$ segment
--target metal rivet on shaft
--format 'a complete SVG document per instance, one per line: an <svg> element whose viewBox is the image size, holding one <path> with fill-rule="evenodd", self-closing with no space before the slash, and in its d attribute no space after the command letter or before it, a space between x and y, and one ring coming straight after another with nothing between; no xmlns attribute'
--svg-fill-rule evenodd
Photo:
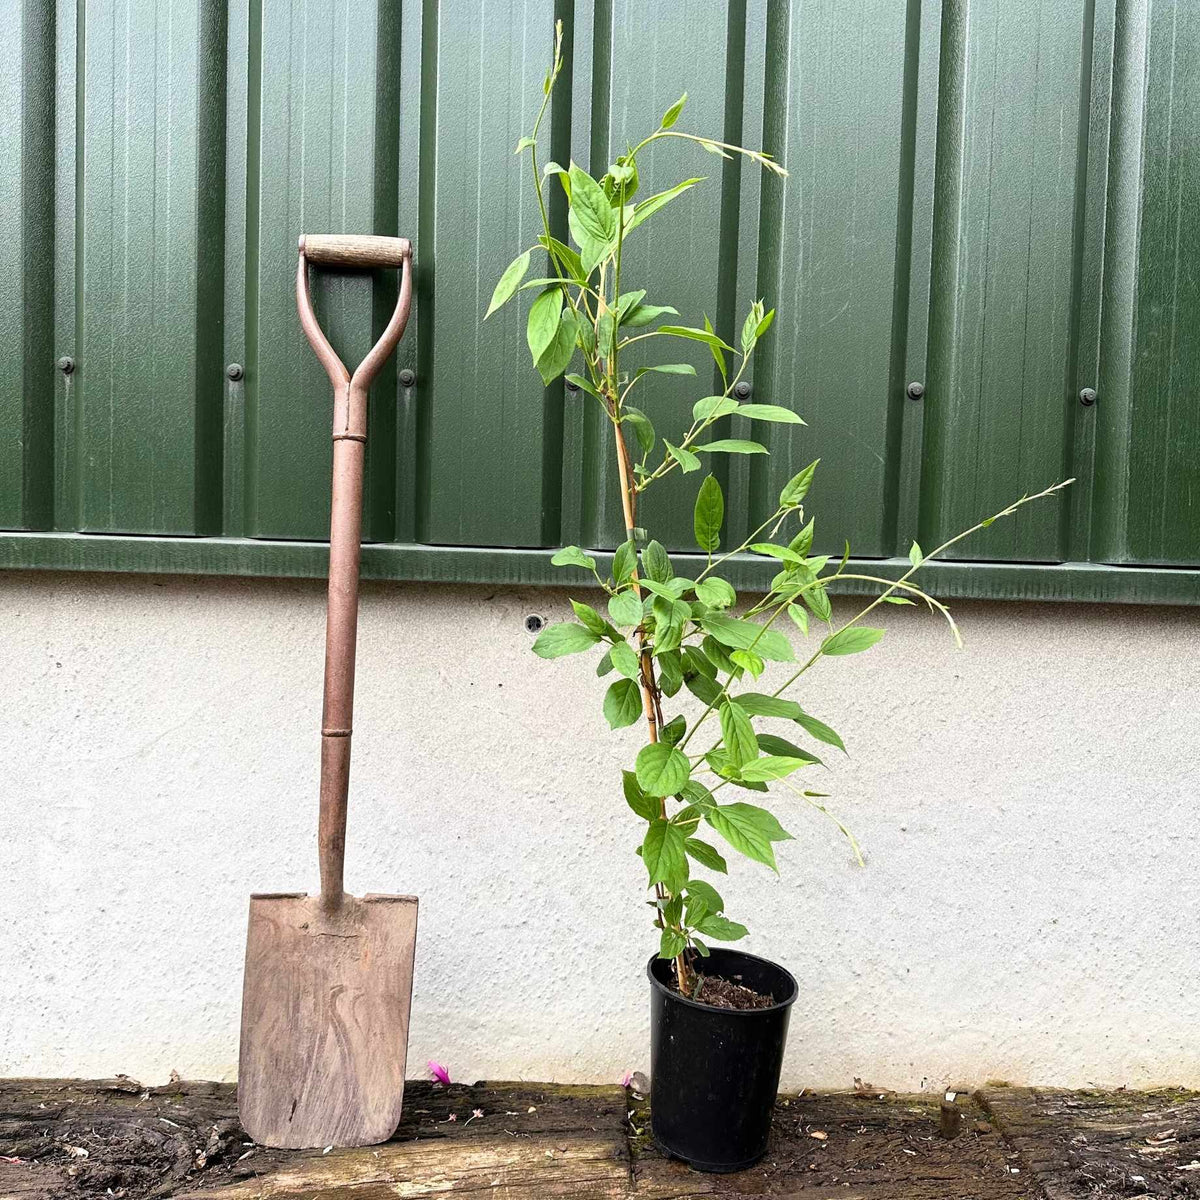
<svg viewBox="0 0 1200 1200"><path fill-rule="evenodd" d="M568 391L575 392L580 390L579 384L570 380L566 380L565 386Z"/></svg>
<svg viewBox="0 0 1200 1200"><path fill-rule="evenodd" d="M416 381L415 372L411 369L405 368L399 371L398 378L400 385L406 388L412 387Z"/></svg>
<svg viewBox="0 0 1200 1200"><path fill-rule="evenodd" d="M752 385L746 381L741 381L734 387L734 394L737 399L741 400L745 400L749 398L752 392Z"/></svg>
<svg viewBox="0 0 1200 1200"><path fill-rule="evenodd" d="M1083 388L1079 394L1079 400L1081 404L1086 407L1093 406L1097 400L1097 392L1091 388Z"/></svg>
<svg viewBox="0 0 1200 1200"><path fill-rule="evenodd" d="M234 381L240 381L244 376L244 367L240 364L235 362L229 364L226 369L226 374L229 380Z"/></svg>
<svg viewBox="0 0 1200 1200"><path fill-rule="evenodd" d="M925 393L925 388L924 384L918 381L914 381L907 384L906 393L910 400L917 401L921 399Z"/></svg>
<svg viewBox="0 0 1200 1200"><path fill-rule="evenodd" d="M58 361L57 365L60 371L65 375L71 374L75 368L75 363L72 357L68 356L63 356Z"/></svg>

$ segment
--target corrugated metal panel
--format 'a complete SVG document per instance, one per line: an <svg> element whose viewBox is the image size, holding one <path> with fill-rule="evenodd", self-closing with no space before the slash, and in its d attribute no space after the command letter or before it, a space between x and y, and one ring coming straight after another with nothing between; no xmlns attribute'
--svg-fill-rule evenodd
<svg viewBox="0 0 1200 1200"><path fill-rule="evenodd" d="M304 230L403 232L417 244L417 302L408 339L373 391L365 534L373 540L483 548L615 543L620 537L606 425L560 385L542 390L524 355L522 325L528 298L479 325L495 276L536 234L529 178L510 151L529 121L556 14L566 19L572 61L550 117L549 155L601 170L686 87L689 125L778 151L792 171L788 185L680 146L660 148L642 164L648 189L697 173L711 180L640 234L630 288L654 278L654 299L710 316L728 338L756 295L780 309L753 375L754 399L792 405L810 425L771 429L771 458L715 463L730 496L731 536L800 464L823 458L815 501L820 545L884 558L958 530L1017 494L1074 472L1082 479L1069 498L992 529L964 553L1011 561L1200 564L1200 357L1194 332L1200 311L1200 178L1193 153L1200 101L1200 11L1184 0L694 0L654 7L635 0L201 0L59 1L53 22L40 4L24 3L2 55L0 167L0 407L0 523L3 527L312 541L325 536L329 464L327 383L297 330L292 293L296 235ZM357 360L387 318L395 281L321 275L316 301L341 353ZM664 432L716 378L703 346L694 350L699 381L654 377L641 399ZM674 480L641 514L680 547L690 544L690 481ZM40 542L54 561L95 559ZM1083 386L1100 392L1094 409L1078 405ZM905 399L908 381L926 384L923 401ZM397 386L400 366L416 372L414 387ZM73 376L55 370L60 355L76 359Z"/></svg>

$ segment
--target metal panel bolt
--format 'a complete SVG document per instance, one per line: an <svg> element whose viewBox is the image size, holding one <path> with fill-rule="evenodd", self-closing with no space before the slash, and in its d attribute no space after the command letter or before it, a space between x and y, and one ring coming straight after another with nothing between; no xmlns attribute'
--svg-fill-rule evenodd
<svg viewBox="0 0 1200 1200"><path fill-rule="evenodd" d="M580 390L579 384L568 379L565 384L566 390L572 392L576 392Z"/></svg>
<svg viewBox="0 0 1200 1200"><path fill-rule="evenodd" d="M741 381L735 385L734 392L735 397L739 400L745 400L749 398L752 393L752 385L746 381Z"/></svg>
<svg viewBox="0 0 1200 1200"><path fill-rule="evenodd" d="M1086 407L1093 406L1097 400L1097 392L1091 388L1083 388L1079 394L1079 400L1081 404Z"/></svg>
<svg viewBox="0 0 1200 1200"><path fill-rule="evenodd" d="M398 380L401 386L407 388L414 386L416 379L415 372L409 368L404 368L398 372Z"/></svg>
<svg viewBox="0 0 1200 1200"><path fill-rule="evenodd" d="M913 381L908 384L906 390L907 397L911 400L918 401L922 399L925 393L925 388L924 384L918 381Z"/></svg>
<svg viewBox="0 0 1200 1200"><path fill-rule="evenodd" d="M240 381L244 376L244 367L240 364L235 362L229 364L226 369L226 375L230 381Z"/></svg>
<svg viewBox="0 0 1200 1200"><path fill-rule="evenodd" d="M59 369L64 375L71 375L75 369L75 363L72 357L68 356L63 356L58 361L57 365Z"/></svg>

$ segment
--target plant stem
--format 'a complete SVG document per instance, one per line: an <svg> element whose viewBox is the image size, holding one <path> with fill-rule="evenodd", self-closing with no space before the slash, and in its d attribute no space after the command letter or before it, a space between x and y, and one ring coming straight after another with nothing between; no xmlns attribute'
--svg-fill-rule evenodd
<svg viewBox="0 0 1200 1200"><path fill-rule="evenodd" d="M658 692L652 655L646 644L645 633L639 625L637 635L641 675L640 682L650 743L658 742L661 717L658 705ZM635 497L630 484L631 468L628 450L620 422L614 417L613 424L617 456L623 515L628 539L633 540L636 523ZM686 995L690 971L682 953L674 961L677 982L681 992ZM631 580L634 593L641 599L642 593L635 564ZM660 800L660 817L667 820L666 797ZM660 901L667 897L663 887L660 883L656 888L656 895ZM665 914L660 907L660 919L665 922Z"/></svg>

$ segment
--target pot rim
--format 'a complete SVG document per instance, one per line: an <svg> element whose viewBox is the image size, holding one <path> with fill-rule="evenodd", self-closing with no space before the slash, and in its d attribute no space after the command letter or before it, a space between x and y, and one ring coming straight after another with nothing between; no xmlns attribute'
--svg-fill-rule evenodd
<svg viewBox="0 0 1200 1200"><path fill-rule="evenodd" d="M654 964L661 960L658 955L652 955L647 963L646 972L652 986L660 991L670 1001L698 1009L707 1013L740 1018L752 1018L773 1014L791 1006L798 997L798 985L794 976L784 967L774 961L742 951L722 948L716 948L720 953L766 964L782 974L792 989L790 996L767 1007L751 1009L734 1009L718 1007L701 1003L672 990L654 975Z"/></svg>

